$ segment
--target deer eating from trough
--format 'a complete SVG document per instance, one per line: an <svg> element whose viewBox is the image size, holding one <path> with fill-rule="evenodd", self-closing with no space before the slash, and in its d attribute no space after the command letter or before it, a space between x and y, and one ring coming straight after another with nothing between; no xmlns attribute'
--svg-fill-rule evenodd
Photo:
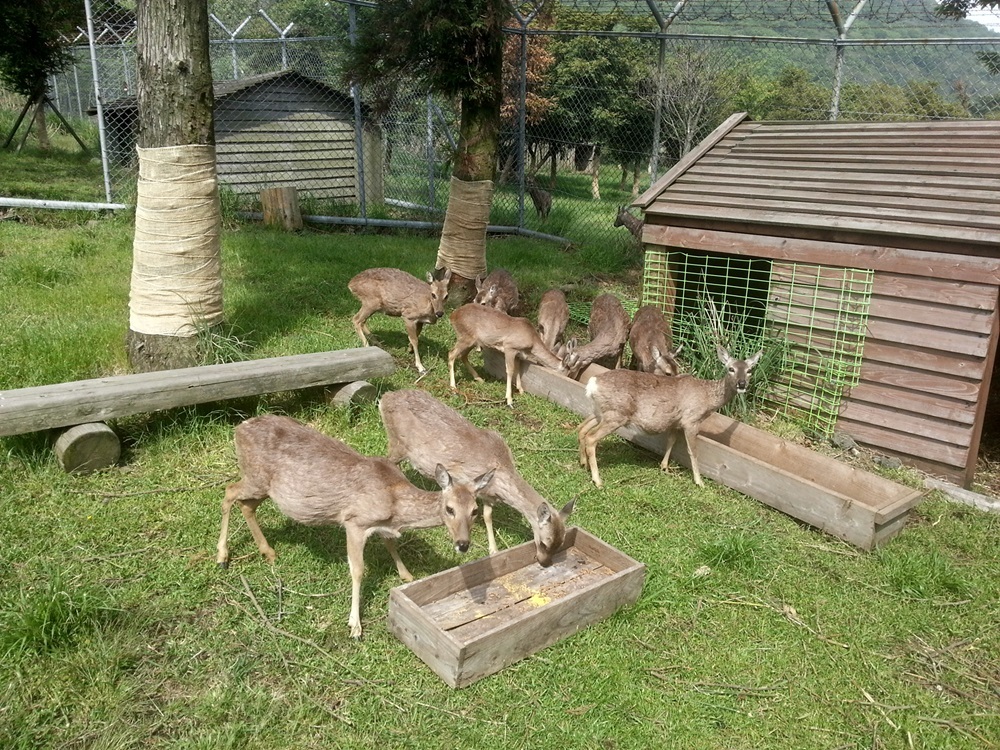
<svg viewBox="0 0 1000 750"><path fill-rule="evenodd" d="M511 315L515 315L519 304L519 292L516 282L511 274L503 268L493 270L484 278L478 277L475 282L477 293L474 299L475 303L491 307Z"/></svg>
<svg viewBox="0 0 1000 750"><path fill-rule="evenodd" d="M630 326L630 319L618 297L608 292L597 296L592 303L588 329L591 340L585 345L577 347L575 339L566 344L564 354L570 377L576 379L583 370L592 363L596 362L612 369L620 367L622 357Z"/></svg>
<svg viewBox="0 0 1000 750"><path fill-rule="evenodd" d="M369 346L367 321L374 313L380 312L393 317L400 317L404 320L410 348L413 352L417 369L422 373L426 372L419 355L418 338L423 325L436 323L444 314L444 305L448 295L448 286L451 279L451 271L445 271L438 279L428 272L426 283L404 271L393 268L372 268L357 274L348 283L349 290L361 303L361 308L352 318L353 325L364 346Z"/></svg>
<svg viewBox="0 0 1000 750"><path fill-rule="evenodd" d="M702 424L708 416L726 404L738 393L744 393L747 389L751 372L761 356L761 351L744 360L735 360L723 346L717 346L717 355L725 367L725 374L719 380L705 380L689 375L667 377L630 370L610 370L589 379L585 390L594 405L594 414L581 424L578 431L580 464L585 468L589 467L594 484L600 487L602 483L596 459L596 445L602 438L629 423L650 435L666 434L665 454L660 464L662 470L667 471L671 451L679 433L683 434L694 480L698 486L704 486L698 467L695 442Z"/></svg>
<svg viewBox="0 0 1000 750"><path fill-rule="evenodd" d="M516 383L517 391L522 393L520 359L524 359L562 372L566 372L566 363L546 348L531 322L527 318L510 316L492 308L474 304L466 304L454 310L449 317L457 336L456 343L448 355L450 387L456 390L455 361L461 359L473 380L482 381L481 377L468 360L469 352L476 346L492 348L503 353L505 361L506 381L506 404L513 407L512 394L512 383Z"/></svg>
<svg viewBox="0 0 1000 750"><path fill-rule="evenodd" d="M431 476L438 464L445 466L456 481L465 481L492 471L492 480L478 493L483 502L483 516L486 527L490 554L497 552L492 519L493 503L500 502L509 505L521 513L532 528L536 550L536 561L547 567L563 543L567 519L573 509L573 500L557 511L517 471L510 449L498 433L475 426L458 412L424 391L412 389L388 392L379 400L379 410L388 438L388 460L398 463L405 459L422 475Z"/></svg>
<svg viewBox="0 0 1000 750"><path fill-rule="evenodd" d="M538 329L544 345L551 351L555 352L557 347L562 341L563 334L570 318L570 310L564 293L558 289L550 289L543 294L540 300L537 317Z"/></svg>
<svg viewBox="0 0 1000 750"><path fill-rule="evenodd" d="M276 554L265 538L256 517L257 507L269 496L283 515L294 521L311 526L341 525L345 530L348 561L352 583L351 611L348 622L352 638L361 638L360 595L366 540L373 534L381 535L403 581L413 580L397 551L395 539L406 529L446 526L458 553L469 550L470 528L479 510L475 495L492 480L492 472L473 478L468 482L456 481L443 466L435 466L431 472L441 488L440 492L425 491L411 484L396 464L384 458L364 456L340 441L286 416L268 415L248 419L236 427L234 437L241 479L227 487L222 505L222 526L217 549L218 565L229 566L228 529L232 506L237 502L259 550L273 564Z"/></svg>
<svg viewBox="0 0 1000 750"><path fill-rule="evenodd" d="M629 332L628 341L632 354L631 367L635 370L670 376L679 374L680 368L676 358L682 347L671 351L671 337L669 325L661 310L653 304L641 306L635 313Z"/></svg>

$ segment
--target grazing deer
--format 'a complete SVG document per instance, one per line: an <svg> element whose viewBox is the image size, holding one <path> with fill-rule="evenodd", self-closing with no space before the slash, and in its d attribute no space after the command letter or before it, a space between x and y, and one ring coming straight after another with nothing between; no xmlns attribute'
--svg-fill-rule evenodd
<svg viewBox="0 0 1000 750"><path fill-rule="evenodd" d="M625 226L628 230L637 240L641 241L641 237L644 224L643 220L636 217L629 213L626 206L620 206L614 222L615 227Z"/></svg>
<svg viewBox="0 0 1000 750"><path fill-rule="evenodd" d="M709 415L730 401L736 393L744 393L748 386L750 374L761 355L760 351L746 360L736 360L721 346L717 346L717 354L727 370L720 380L703 380L687 374L668 378L648 373L625 370L612 370L590 378L585 391L594 404L594 415L583 422L578 429L580 463L585 468L589 466L594 484L602 487L596 459L596 445L604 437L625 424L630 424L649 434L666 434L665 454L660 464L662 471L668 471L668 461L678 433L683 433L695 483L704 487L697 463L695 442L702 424Z"/></svg>
<svg viewBox="0 0 1000 750"><path fill-rule="evenodd" d="M635 313L629 332L628 340L632 355L631 367L635 370L670 376L679 375L680 369L676 358L682 347L671 352L671 336L669 326L661 310L653 304L641 306Z"/></svg>
<svg viewBox="0 0 1000 750"><path fill-rule="evenodd" d="M547 218L552 206L552 197L551 193L541 188L532 176L526 179L526 185L530 198L538 216L543 220Z"/></svg>
<svg viewBox="0 0 1000 750"><path fill-rule="evenodd" d="M476 346L490 347L504 353L506 376L506 401L508 406L513 406L512 395L512 381L516 381L517 392L523 392L519 359L525 359L565 373L566 363L546 348L534 327L527 318L510 316L498 310L474 304L466 304L454 310L449 317L458 339L448 356L451 389L456 390L455 361L461 358L473 380L482 382L481 378L468 360L468 353Z"/></svg>
<svg viewBox="0 0 1000 750"><path fill-rule="evenodd" d="M621 302L615 295L606 293L597 296L592 304L588 328L591 342L581 347L576 346L575 339L568 343L563 351L570 377L575 379L590 363L597 362L611 369L620 368L622 356L630 327L630 319Z"/></svg>
<svg viewBox="0 0 1000 750"><path fill-rule="evenodd" d="M573 500L557 511L515 469L512 452L498 433L475 426L453 409L422 390L401 390L385 393L379 401L379 410L388 438L388 460L398 463L405 459L421 474L429 477L438 464L447 467L457 482L466 481L485 472L492 472L492 480L479 493L483 503L483 517L486 526L490 555L497 552L492 520L493 503L500 502L509 505L522 514L532 528L536 547L536 560L545 567L552 563L552 555L562 547L567 519L573 509Z"/></svg>
<svg viewBox="0 0 1000 750"><path fill-rule="evenodd" d="M467 483L454 480L443 466L436 466L433 472L442 492L431 492L413 486L395 464L384 458L363 456L347 445L289 417L270 415L247 419L235 429L235 444L241 479L227 487L222 506L222 528L218 544L217 564L228 567L228 524L233 503L238 503L259 550L270 563L275 561L275 553L266 540L256 518L256 509L269 496L287 518L311 526L339 525L345 528L349 569L352 580L352 603L348 622L353 638L361 638L360 590L364 567L363 551L369 535L381 535L403 581L413 578L399 556L395 540L404 529L446 526L459 553L469 550L470 529L478 510L475 495L493 479L490 472Z"/></svg>
<svg viewBox="0 0 1000 750"><path fill-rule="evenodd" d="M475 282L477 293L473 301L477 304L488 306L511 315L515 315L519 304L519 294L516 282L511 274L506 269L496 269L483 278L478 276Z"/></svg>
<svg viewBox="0 0 1000 750"><path fill-rule="evenodd" d="M540 299L538 314L538 329L544 344L549 350L554 352L562 340L563 334L569 321L570 311L564 293L558 289L552 289L545 292Z"/></svg>
<svg viewBox="0 0 1000 750"><path fill-rule="evenodd" d="M410 348L413 352L417 369L422 373L426 372L418 353L418 337L424 324L434 324L443 315L445 302L448 296L448 285L451 279L451 271L447 270L437 279L428 272L426 284L407 272L394 268L372 268L357 274L348 283L349 290L361 303L361 308L352 319L354 327L364 346L370 345L367 336L371 334L365 322L377 311L395 317L402 317L405 323Z"/></svg>

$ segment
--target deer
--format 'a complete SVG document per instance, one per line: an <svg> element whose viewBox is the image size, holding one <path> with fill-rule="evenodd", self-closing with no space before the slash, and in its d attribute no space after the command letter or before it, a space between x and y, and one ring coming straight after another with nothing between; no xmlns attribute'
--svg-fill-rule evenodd
<svg viewBox="0 0 1000 750"><path fill-rule="evenodd" d="M515 315L519 304L519 292L516 282L513 277L507 270L500 268L492 271L485 277L476 277L475 284L477 293L474 299L474 303L491 307L511 315Z"/></svg>
<svg viewBox="0 0 1000 750"><path fill-rule="evenodd" d="M547 218L552 206L552 197L551 193L541 188L533 178L529 176L526 180L526 186L530 198L538 216L543 220Z"/></svg>
<svg viewBox="0 0 1000 750"><path fill-rule="evenodd" d="M628 343L632 352L631 369L646 372L675 377L681 371L676 358L684 345L671 352L671 336L669 326L661 310L654 305L648 304L639 308L634 315L628 336Z"/></svg>
<svg viewBox="0 0 1000 750"><path fill-rule="evenodd" d="M422 374L427 372L422 363L418 349L418 338L424 324L435 324L444 314L444 307L452 274L450 270L445 271L437 277L428 272L426 283L404 271L393 268L372 268L355 275L348 283L349 290L361 303L361 308L352 318L353 325L364 346L369 346L367 320L376 312L403 319L417 370Z"/></svg>
<svg viewBox="0 0 1000 750"><path fill-rule="evenodd" d="M431 476L439 464L445 466L457 481L464 482L490 471L493 479L480 491L490 554L496 554L497 549L492 520L493 505L498 502L507 504L522 514L532 528L537 562L545 568L552 563L552 556L562 547L568 518L574 507L572 499L558 511L528 483L517 470L509 447L497 432L475 426L454 409L422 390L413 389L386 392L377 404L388 438L388 460L398 464L405 459L422 475Z"/></svg>
<svg viewBox="0 0 1000 750"><path fill-rule="evenodd" d="M558 289L550 289L544 293L540 299L537 318L538 322L538 331L546 348L554 352L562 340L563 334L569 321L570 311L564 293Z"/></svg>
<svg viewBox="0 0 1000 750"><path fill-rule="evenodd" d="M630 326L630 319L619 299L614 294L606 293L597 296L592 304L588 328L591 342L579 348L575 340L569 341L561 352L565 359L570 377L576 379L583 370L594 361L613 369L620 367L622 357Z"/></svg>
<svg viewBox="0 0 1000 750"><path fill-rule="evenodd" d="M505 360L506 384L506 404L513 408L512 391L512 382L516 381L517 392L523 392L519 359L525 359L550 368L564 374L567 370L566 360L555 355L546 347L532 324L527 318L513 317L495 309L472 303L457 307L449 317L457 336L456 343L449 353L448 358L451 390L456 390L455 361L461 359L473 379L479 383L483 380L468 360L468 354L476 346L490 347L503 353Z"/></svg>
<svg viewBox="0 0 1000 750"><path fill-rule="evenodd" d="M629 213L626 206L620 206L617 213L614 223L614 227L625 226L635 239L641 241L641 237L644 224L643 220L636 217Z"/></svg>
<svg viewBox="0 0 1000 750"><path fill-rule="evenodd" d="M414 579L401 559L395 541L403 530L445 526L452 538L456 552L465 553L470 545L470 528L479 511L475 496L492 480L492 471L467 481L456 481L442 465L435 466L432 473L442 491L436 493L413 486L395 463L384 458L361 455L346 444L292 418L278 415L265 415L245 420L234 429L234 440L241 479L227 486L222 504L222 527L217 549L217 564L225 569L229 562L228 535L231 506L238 504L261 554L272 564L277 555L264 536L255 514L258 507L269 496L285 517L309 526L341 525L345 530L348 562L352 583L352 600L348 623L352 639L361 639L360 591L364 568L364 546L372 534L381 536L403 581Z"/></svg>
<svg viewBox="0 0 1000 750"><path fill-rule="evenodd" d="M762 350L744 360L735 360L724 347L717 343L717 355L725 367L724 376L717 380L703 380L691 375L668 377L630 370L610 370L588 379L586 393L593 403L594 414L582 422L578 430L580 465L591 470L592 480L597 487L603 486L596 459L596 445L602 438L626 424L632 425L649 434L666 434L665 452L659 467L664 471L669 471L668 462L678 434L683 434L695 484L700 487L704 486L698 467L695 442L703 422L714 412L726 404L737 394L746 393L751 372L761 356Z"/></svg>

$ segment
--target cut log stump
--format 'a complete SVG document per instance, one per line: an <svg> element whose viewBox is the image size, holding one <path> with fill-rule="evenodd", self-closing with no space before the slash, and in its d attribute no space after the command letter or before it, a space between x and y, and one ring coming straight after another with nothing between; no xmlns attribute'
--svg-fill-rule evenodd
<svg viewBox="0 0 1000 750"><path fill-rule="evenodd" d="M378 392L375 386L365 381L355 381L327 389L327 401L333 406L340 408L348 408L352 406L373 402L377 397Z"/></svg>
<svg viewBox="0 0 1000 750"><path fill-rule="evenodd" d="M113 466L118 462L121 451L120 441L116 433L104 423L97 422L76 425L60 434L54 444L54 451L63 469L69 473L87 473Z"/></svg>
<svg viewBox="0 0 1000 750"><path fill-rule="evenodd" d="M304 226L296 189L292 187L273 187L262 190L260 196L264 224L281 228L287 231L300 231Z"/></svg>

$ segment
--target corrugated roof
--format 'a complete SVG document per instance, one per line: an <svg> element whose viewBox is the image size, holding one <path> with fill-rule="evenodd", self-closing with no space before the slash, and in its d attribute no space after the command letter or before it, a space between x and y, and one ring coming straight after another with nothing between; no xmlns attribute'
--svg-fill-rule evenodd
<svg viewBox="0 0 1000 750"><path fill-rule="evenodd" d="M925 240L947 240L979 244L1000 245L1000 121L963 120L873 123L845 122L754 122L741 112L727 120L638 199L635 204L646 209L646 221L668 225L682 218L686 225L721 222L760 225L779 235L792 228L896 235Z"/></svg>

